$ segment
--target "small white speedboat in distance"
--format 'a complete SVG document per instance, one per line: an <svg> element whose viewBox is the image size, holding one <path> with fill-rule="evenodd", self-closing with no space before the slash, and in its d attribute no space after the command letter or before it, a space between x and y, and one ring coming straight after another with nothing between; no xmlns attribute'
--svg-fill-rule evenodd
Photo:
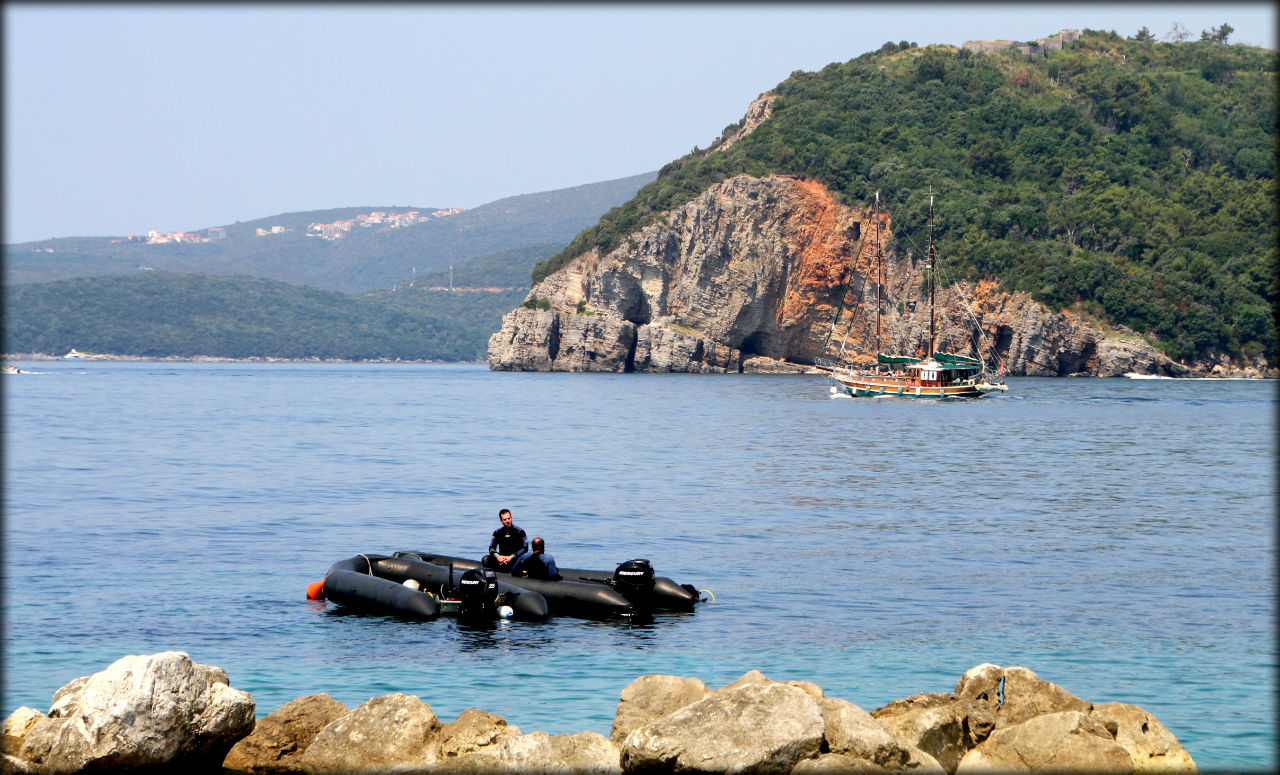
<svg viewBox="0 0 1280 775"><path fill-rule="evenodd" d="M63 356L63 360L83 360L86 356L73 348Z"/></svg>

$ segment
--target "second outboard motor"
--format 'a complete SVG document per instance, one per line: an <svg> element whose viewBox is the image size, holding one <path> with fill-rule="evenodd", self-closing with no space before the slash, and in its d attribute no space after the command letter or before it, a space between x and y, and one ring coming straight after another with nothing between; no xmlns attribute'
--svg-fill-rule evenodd
<svg viewBox="0 0 1280 775"><path fill-rule="evenodd" d="M655 580L655 575L648 559L634 559L623 562L617 567L613 576L612 585L621 595L634 604L644 601L653 591Z"/></svg>
<svg viewBox="0 0 1280 775"><path fill-rule="evenodd" d="M457 591L460 601L458 612L460 616L493 617L497 609L498 585L495 571L485 568L475 568L466 571L461 575L457 587Z"/></svg>

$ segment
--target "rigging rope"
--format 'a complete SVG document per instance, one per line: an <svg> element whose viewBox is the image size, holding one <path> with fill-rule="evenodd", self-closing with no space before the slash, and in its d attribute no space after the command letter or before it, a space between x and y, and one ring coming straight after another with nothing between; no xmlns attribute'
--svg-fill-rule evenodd
<svg viewBox="0 0 1280 775"><path fill-rule="evenodd" d="M935 271L942 276L943 287L950 291L954 290L955 294L959 297L964 311L978 334L977 356L981 364L981 373L987 373L986 361L982 353L982 343L985 333L976 316L970 308L967 300L959 283L953 284L950 279L940 265L941 261L935 261ZM993 366L995 364L994 342L990 351Z"/></svg>
<svg viewBox="0 0 1280 775"><path fill-rule="evenodd" d="M840 296L840 301L830 330L822 346L821 352L825 353L831 337L834 332L843 308L845 299L848 293L850 285L855 274L856 262L861 253L861 249L866 236L862 234L853 254L852 262L849 268L848 277ZM843 356L843 345L840 352Z"/></svg>
<svg viewBox="0 0 1280 775"><path fill-rule="evenodd" d="M982 355L981 345L986 333L966 303L965 308L974 327L978 332L979 338L978 357L982 364L983 373L987 373L986 362ZM1044 368L1056 374L1061 370L1057 367L1048 365L1026 356L1022 356L1022 360ZM960 284L950 285L944 271L937 269L943 276L943 282L948 289L955 289L956 293L965 301ZM994 340L989 350L993 367L997 359ZM1003 365L1000 370L1004 370Z"/></svg>

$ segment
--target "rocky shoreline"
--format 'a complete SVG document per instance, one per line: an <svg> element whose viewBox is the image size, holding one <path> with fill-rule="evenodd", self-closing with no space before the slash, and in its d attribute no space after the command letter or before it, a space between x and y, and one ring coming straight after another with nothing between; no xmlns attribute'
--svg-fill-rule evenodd
<svg viewBox="0 0 1280 775"><path fill-rule="evenodd" d="M235 358L208 356L142 356L98 354L84 356L84 361L122 362L252 363L271 363L294 364L328 363L462 364L479 365L484 361L450 361L399 359L380 359L358 360L308 358L301 359L266 357ZM1280 369L1271 368L1241 367L1229 363L1189 367L1176 378L1209 379L1280 379ZM760 356L741 359L741 373L794 374L807 372L813 366ZM0 355L4 363L64 361L61 356L36 353L22 353ZM1072 376L1095 376L1086 374Z"/></svg>
<svg viewBox="0 0 1280 775"><path fill-rule="evenodd" d="M1170 377L1277 377L1280 371L1260 354L1234 360L1219 352L1185 364L1171 359L1156 346L1153 336L1083 317L1080 309L1050 310L1025 292L1004 290L994 281L943 283L934 299L927 264L903 241L895 246L893 221L887 215L843 204L836 194L817 181L781 175L738 175L714 184L698 196L626 236L606 252L594 248L572 258L532 287L524 305L503 316L502 328L489 339L488 360L492 369L507 371L705 373L746 371L754 357L808 364L846 352L865 355L883 352L923 355L926 342L935 342L937 351L983 356L1010 376L1121 376L1129 372ZM882 288L883 305L865 304L869 288ZM881 262L875 245L889 245Z"/></svg>
<svg viewBox="0 0 1280 775"><path fill-rule="evenodd" d="M622 689L609 737L591 731L572 734L523 733L497 715L470 707L443 724L422 698L398 693L375 697L351 710L325 693L301 697L258 719L252 695L231 687L225 670L195 663L185 652L170 651L146 656L125 656L100 673L75 679L55 692L48 714L22 706L3 722L4 771L42 774L170 768L243 773L581 773L595 775L677 772L788 774L913 772L955 775L978 772L1197 772L1196 764L1174 736L1143 708L1123 703L1092 704L1025 668L981 664L964 673L951 692L917 694L869 712L806 681L775 681L754 670L714 691L696 677L642 675Z"/></svg>
<svg viewBox="0 0 1280 775"><path fill-rule="evenodd" d="M449 363L480 364L485 361L447 361L428 359L360 359L356 360L324 358L286 358L263 356L256 356L241 358L210 356L146 356L107 354L85 354L78 361L129 362L180 362L203 363L390 363L439 364ZM24 361L37 362L64 361L62 356L39 353L19 353L0 356L5 362Z"/></svg>

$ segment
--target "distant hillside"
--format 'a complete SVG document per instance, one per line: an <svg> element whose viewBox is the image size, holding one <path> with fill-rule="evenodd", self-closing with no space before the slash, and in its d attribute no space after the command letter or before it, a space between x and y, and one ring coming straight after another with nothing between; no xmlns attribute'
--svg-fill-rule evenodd
<svg viewBox="0 0 1280 775"><path fill-rule="evenodd" d="M499 327L501 314L524 299L524 290L495 293L416 291L354 296L258 278L175 274L156 271L5 287L4 352L62 354L74 347L84 352L141 356L181 356L380 359L467 361L482 359L489 335Z"/></svg>
<svg viewBox="0 0 1280 775"><path fill-rule="evenodd" d="M536 243L470 259L444 270L403 278L400 288L411 286L420 288L439 287L470 288L514 288L529 289L532 268L556 253L563 247L563 243Z"/></svg>
<svg viewBox="0 0 1280 775"><path fill-rule="evenodd" d="M339 239L329 240L307 234L311 223L328 223L378 211L397 214L416 209L425 216L437 208L372 206L284 214L220 227L223 237L210 242L151 244L101 237L77 237L9 245L4 248L6 285L89 276L136 273L143 267L179 273L200 273L253 276L350 293L390 287L414 274L429 274L485 255L540 243L563 244L610 209L627 200L657 173L552 191L506 198L466 211L398 228L384 226L354 227ZM285 231L257 236L259 227L268 231L281 226Z"/></svg>
<svg viewBox="0 0 1280 775"><path fill-rule="evenodd" d="M903 243L887 247L901 255L923 253L931 191L937 195L937 240L949 280L995 280L1003 292L1025 291L1051 311L1070 310L1107 325L1133 328L1173 359L1250 361L1267 353L1276 364L1275 315L1280 314L1276 238L1276 51L1225 43L1225 34L1199 42L1162 43L1145 34L1126 39L1113 32L1087 31L1060 51L982 53L953 47L887 43L878 50L815 72L797 72L774 89L771 114L749 134L736 138L744 123L727 126L719 142L667 164L656 179L534 271L536 282L592 248L607 252L718 183L736 175L782 175L819 181L848 205L869 208L877 192Z"/></svg>

